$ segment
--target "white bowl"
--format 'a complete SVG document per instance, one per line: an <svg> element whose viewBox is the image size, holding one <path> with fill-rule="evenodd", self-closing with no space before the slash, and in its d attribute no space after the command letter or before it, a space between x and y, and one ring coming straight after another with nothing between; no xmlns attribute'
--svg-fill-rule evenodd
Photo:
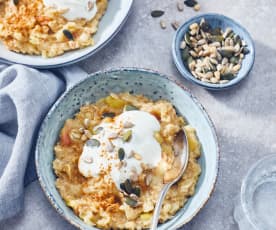
<svg viewBox="0 0 276 230"><path fill-rule="evenodd" d="M119 31L125 22L129 14L133 1L134 0L109 0L108 8L99 25L99 28L94 38L95 40L95 45L85 48L77 50L67 52L63 55L51 58L44 58L40 56L19 54L15 52L10 51L0 42L0 62L9 64L18 63L37 68L45 69L48 68L54 68L72 64L78 62L87 58L93 55L107 44Z"/></svg>

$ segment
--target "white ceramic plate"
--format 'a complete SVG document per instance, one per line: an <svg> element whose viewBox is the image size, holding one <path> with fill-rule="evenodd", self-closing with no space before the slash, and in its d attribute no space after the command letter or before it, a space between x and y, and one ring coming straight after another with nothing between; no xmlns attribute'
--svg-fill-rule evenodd
<svg viewBox="0 0 276 230"><path fill-rule="evenodd" d="M8 50L4 45L0 43L0 61L8 64L17 63L26 65L37 68L54 68L71 64L78 62L87 58L94 54L106 45L118 32L123 25L127 18L129 14L133 1L134 0L109 0L108 8L99 25L99 29L94 37L95 41L95 45L83 49L72 51L67 52L60 56L52 58L44 58L40 56L26 55L16 53Z"/></svg>

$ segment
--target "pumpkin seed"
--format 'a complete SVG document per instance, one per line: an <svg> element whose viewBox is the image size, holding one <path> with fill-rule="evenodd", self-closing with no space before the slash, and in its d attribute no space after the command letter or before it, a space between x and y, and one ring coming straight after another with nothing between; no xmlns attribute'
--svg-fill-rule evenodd
<svg viewBox="0 0 276 230"><path fill-rule="evenodd" d="M194 61L193 57L189 56L187 62L188 66Z"/></svg>
<svg viewBox="0 0 276 230"><path fill-rule="evenodd" d="M87 141L86 144L87 146L92 147L99 147L100 146L100 142L96 139L91 139Z"/></svg>
<svg viewBox="0 0 276 230"><path fill-rule="evenodd" d="M120 188L123 192L124 191L126 190L125 185L125 183L120 183Z"/></svg>
<svg viewBox="0 0 276 230"><path fill-rule="evenodd" d="M151 16L154 17L161 17L165 12L161 10L154 10L151 12Z"/></svg>
<svg viewBox="0 0 276 230"><path fill-rule="evenodd" d="M211 35L222 35L221 30L219 27L217 27L215 28L210 31Z"/></svg>
<svg viewBox="0 0 276 230"><path fill-rule="evenodd" d="M230 33L229 33L228 37L230 38L234 38L234 34L235 35L233 31Z"/></svg>
<svg viewBox="0 0 276 230"><path fill-rule="evenodd" d="M234 56L230 58L230 63L237 64L239 63L239 58Z"/></svg>
<svg viewBox="0 0 276 230"><path fill-rule="evenodd" d="M231 80L235 78L235 76L231 73L224 73L226 74L222 74L220 78L222 80Z"/></svg>
<svg viewBox="0 0 276 230"><path fill-rule="evenodd" d="M140 187L137 187L133 188L132 192L137 196L140 197L141 193L141 191Z"/></svg>
<svg viewBox="0 0 276 230"><path fill-rule="evenodd" d="M198 5L198 2L194 0L185 0L184 3L185 5L189 7L194 7L197 3Z"/></svg>
<svg viewBox="0 0 276 230"><path fill-rule="evenodd" d="M243 54L246 55L251 52L250 51L248 48L244 47L243 50Z"/></svg>
<svg viewBox="0 0 276 230"><path fill-rule="evenodd" d="M118 157L120 160L121 162L123 160L125 156L125 152L123 148L119 148L118 153Z"/></svg>
<svg viewBox="0 0 276 230"><path fill-rule="evenodd" d="M68 38L70 40L74 40L74 38L72 34L69 30L66 29L64 30L63 31L64 36Z"/></svg>
<svg viewBox="0 0 276 230"><path fill-rule="evenodd" d="M234 38L234 42L235 44L239 44L241 47L242 44L241 39L239 35L235 35Z"/></svg>
<svg viewBox="0 0 276 230"><path fill-rule="evenodd" d="M231 58L232 57L234 53L234 49L232 49L225 47L223 47L219 49L218 48L218 52L224 57Z"/></svg>
<svg viewBox="0 0 276 230"><path fill-rule="evenodd" d="M182 55L183 61L185 61L186 62L190 56L189 51L189 49L186 45L185 49L183 49Z"/></svg>
<svg viewBox="0 0 276 230"><path fill-rule="evenodd" d="M103 129L103 127L98 127L92 132L95 134L99 134Z"/></svg>
<svg viewBox="0 0 276 230"><path fill-rule="evenodd" d="M187 45L190 46L191 46L190 34L187 32L184 37L184 39Z"/></svg>
<svg viewBox="0 0 276 230"><path fill-rule="evenodd" d="M13 0L14 5L18 5L19 1L20 0Z"/></svg>
<svg viewBox="0 0 276 230"><path fill-rule="evenodd" d="M208 24L205 20L201 25L201 29L202 31L207 33L208 31L208 34L211 30L211 26L209 24L209 22Z"/></svg>
<svg viewBox="0 0 276 230"><path fill-rule="evenodd" d="M124 107L124 111L129 111L136 110L140 110L138 108L132 105L127 105Z"/></svg>
<svg viewBox="0 0 276 230"><path fill-rule="evenodd" d="M125 199L125 203L132 207L136 207L138 202L138 201L132 198L128 197Z"/></svg>
<svg viewBox="0 0 276 230"><path fill-rule="evenodd" d="M208 40L212 42L222 42L224 39L222 35L212 35L214 36L210 36L210 38Z"/></svg>
<svg viewBox="0 0 276 230"><path fill-rule="evenodd" d="M107 113L103 113L102 116L104 118L108 117L112 118L115 117L115 113L111 112L105 112Z"/></svg>
<svg viewBox="0 0 276 230"><path fill-rule="evenodd" d="M131 194L133 189L132 186L131 181L128 179L124 182L125 190L128 194Z"/></svg>
<svg viewBox="0 0 276 230"><path fill-rule="evenodd" d="M127 142L131 139L132 135L132 130L129 130L124 133L122 138L124 142Z"/></svg>

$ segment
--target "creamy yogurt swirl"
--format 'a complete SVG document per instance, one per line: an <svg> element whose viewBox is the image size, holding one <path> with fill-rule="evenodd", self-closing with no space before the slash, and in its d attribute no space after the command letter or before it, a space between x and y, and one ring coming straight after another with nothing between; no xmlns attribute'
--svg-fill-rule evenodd
<svg viewBox="0 0 276 230"><path fill-rule="evenodd" d="M94 18L97 12L97 9L96 0L43 0L45 6L57 8L59 10L68 10L62 15L68 20L75 20L81 18L83 18L87 20L90 20Z"/></svg>
<svg viewBox="0 0 276 230"><path fill-rule="evenodd" d="M145 164L150 168L156 167L161 160L161 147L154 137L154 132L159 131L160 129L160 124L154 116L146 112L136 110L138 111L127 111L116 117L113 122L103 122L94 129L98 130L98 134L94 135L91 139L86 142L79 160L79 170L82 175L86 177L98 177L101 171L109 171L111 177L118 189L120 188L120 183L130 178L141 174L142 170L141 163ZM130 141L124 141L122 135L130 130L132 134ZM124 150L124 159L119 159L118 153L120 148Z"/></svg>

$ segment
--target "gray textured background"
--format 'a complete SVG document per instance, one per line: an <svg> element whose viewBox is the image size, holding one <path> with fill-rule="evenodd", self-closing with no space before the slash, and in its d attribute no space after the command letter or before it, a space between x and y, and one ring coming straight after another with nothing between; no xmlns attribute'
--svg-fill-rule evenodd
<svg viewBox="0 0 276 230"><path fill-rule="evenodd" d="M215 124L221 150L220 169L216 188L210 200L200 213L188 224L184 226L182 230L233 230L237 228L232 216L234 198L238 195L242 179L251 165L258 159L267 154L276 153L276 30L275 26L276 16L276 1L270 0L242 0L238 1L228 0L216 0L200 1L201 9L198 13L186 7L183 12L177 12L175 5L177 0L135 0L133 9L128 21L120 33L102 50L97 55L79 64L87 71L91 72L118 67L140 67L153 69L169 75L185 84L205 107ZM182 22L199 13L216 12L230 17L242 24L249 32L255 41L256 53L256 58L254 67L248 78L235 88L224 92L209 92L184 80L177 71L172 61L171 52L171 45L174 32L169 23L175 19ZM74 229L59 217L46 200L36 182L27 187L25 202L25 210L23 214L3 224L0 229L33 229L50 230ZM163 18L167 21L168 26L167 30L160 30L159 19L154 19L149 16L152 9L164 9L166 13ZM32 218L33 211L42 217L38 219ZM34 200L32 196L33 193L41 194ZM49 207L46 212L44 207Z"/></svg>

